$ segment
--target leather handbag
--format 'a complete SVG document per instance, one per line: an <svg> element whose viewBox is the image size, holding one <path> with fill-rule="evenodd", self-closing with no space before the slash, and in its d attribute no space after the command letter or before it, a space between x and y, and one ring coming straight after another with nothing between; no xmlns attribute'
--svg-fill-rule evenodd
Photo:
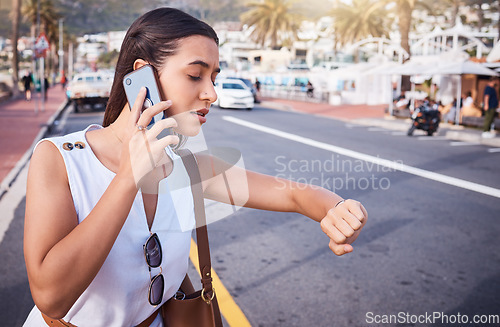
<svg viewBox="0 0 500 327"><path fill-rule="evenodd" d="M165 327L222 327L222 320L217 300L214 289L212 285L211 268L211 263L205 213L204 205L203 192L198 165L194 156L189 149L181 149L176 151L181 157L190 179L193 196L195 216L197 226L196 231L199 264L201 277L202 289L196 292L187 274L177 294L160 307Z"/></svg>

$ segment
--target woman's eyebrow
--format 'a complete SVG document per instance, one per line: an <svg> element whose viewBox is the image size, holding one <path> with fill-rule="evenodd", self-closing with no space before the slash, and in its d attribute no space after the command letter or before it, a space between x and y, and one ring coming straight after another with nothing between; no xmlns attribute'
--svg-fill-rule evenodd
<svg viewBox="0 0 500 327"><path fill-rule="evenodd" d="M196 60L192 62L187 65L201 65L203 67L208 69L210 67L209 64L201 60ZM214 70L214 71L218 73L220 72L220 68L219 67Z"/></svg>

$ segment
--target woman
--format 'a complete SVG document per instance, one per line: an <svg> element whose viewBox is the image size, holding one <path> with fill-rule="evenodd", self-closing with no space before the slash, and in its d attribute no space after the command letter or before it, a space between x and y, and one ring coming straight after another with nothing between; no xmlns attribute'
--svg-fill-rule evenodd
<svg viewBox="0 0 500 327"><path fill-rule="evenodd" d="M475 106L471 91L467 91L466 96L466 97L463 103L462 114L463 117L481 117L482 115L481 109Z"/></svg>
<svg viewBox="0 0 500 327"><path fill-rule="evenodd" d="M157 136L163 129L172 128L180 137L196 135L207 118L208 108L217 98L213 85L219 71L218 40L214 30L204 23L176 9L160 8L145 14L132 24L123 42L103 126L89 126L86 130L40 142L34 152L30 165L27 189L25 233L25 258L32 295L36 305L26 322L25 326L45 326L43 315L79 326L162 326L161 317L156 314L159 306L173 296L186 273L191 233L183 227L192 225L194 213L190 188L172 189L170 179L176 171L185 169L171 148L180 142L178 135ZM283 180L233 167L209 155L197 154L205 198L228 202L225 180L216 172L225 171L234 202L250 207L268 210L299 212L321 223L322 230L331 238L330 247L335 254L342 255L352 251L351 243L356 239L367 218L367 213L361 204L352 200L342 201L341 197L319 187L307 187L291 182L283 190ZM124 75L147 64L153 66L158 74L160 87L167 100L146 109L141 113L146 91L142 90L131 109L128 105L122 84ZM151 235L158 235L164 255L160 267L154 267L144 259L143 246L151 240ZM164 277L164 290L159 296L150 292L152 280L159 276ZM163 112L169 117L156 123L149 129L145 128L154 116Z"/></svg>

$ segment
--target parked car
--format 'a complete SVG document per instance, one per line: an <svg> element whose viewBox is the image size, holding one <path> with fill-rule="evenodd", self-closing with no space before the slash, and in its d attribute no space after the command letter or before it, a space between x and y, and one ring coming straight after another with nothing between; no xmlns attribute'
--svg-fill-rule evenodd
<svg viewBox="0 0 500 327"><path fill-rule="evenodd" d="M218 98L214 104L222 108L238 108L251 110L254 106L254 99L253 95L251 91L245 84L245 83L238 79L224 79L216 81L215 89L217 94Z"/></svg>
<svg viewBox="0 0 500 327"><path fill-rule="evenodd" d="M259 103L259 101L257 97L257 90L254 84L252 83L250 79L234 77L227 77L227 79L236 79L242 81L251 91L254 98L254 103Z"/></svg>
<svg viewBox="0 0 500 327"><path fill-rule="evenodd" d="M100 72L86 72L77 74L74 77L67 87L66 92L68 98L73 104L75 113L81 111L85 105L89 105L93 107L97 105L106 106L109 96L112 83L112 75Z"/></svg>

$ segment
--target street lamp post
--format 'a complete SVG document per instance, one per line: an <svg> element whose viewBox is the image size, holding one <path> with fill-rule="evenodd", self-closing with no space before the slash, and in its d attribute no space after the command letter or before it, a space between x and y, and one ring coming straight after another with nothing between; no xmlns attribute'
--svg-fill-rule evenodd
<svg viewBox="0 0 500 327"><path fill-rule="evenodd" d="M60 81L62 77L64 72L64 59L63 40L63 19L59 19L59 49L58 53L59 59L59 79Z"/></svg>
<svg viewBox="0 0 500 327"><path fill-rule="evenodd" d="M39 75L41 106L41 111L44 112L45 110L45 70L44 72L45 64L45 63L43 55L40 59L40 71ZM40 0L37 0L37 27L38 31L37 35L40 35L41 31L40 24Z"/></svg>

